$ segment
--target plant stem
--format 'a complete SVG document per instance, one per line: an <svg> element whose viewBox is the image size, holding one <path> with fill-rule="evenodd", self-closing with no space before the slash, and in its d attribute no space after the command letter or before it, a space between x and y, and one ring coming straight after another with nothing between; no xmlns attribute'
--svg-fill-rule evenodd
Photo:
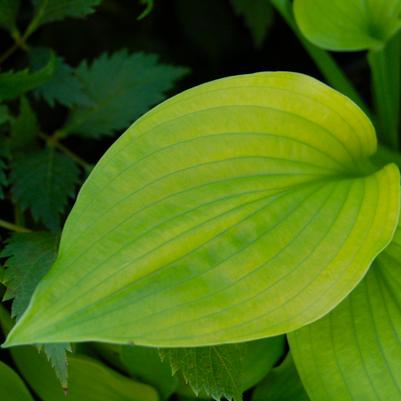
<svg viewBox="0 0 401 401"><path fill-rule="evenodd" d="M9 222L2 219L0 219L0 227L4 228L11 231L20 232L31 232L31 230L25 227Z"/></svg>
<svg viewBox="0 0 401 401"><path fill-rule="evenodd" d="M330 54L324 50L317 47L307 40L300 31L296 23L293 13L292 6L292 2L288 0L272 0L272 4L280 14L282 16L298 38L303 46L315 63L324 77L330 85L350 98L363 109L366 114L370 116L370 111L352 84Z"/></svg>
<svg viewBox="0 0 401 401"><path fill-rule="evenodd" d="M57 137L53 136L49 136L43 133L40 133L39 136L47 142L49 146L53 146L68 156L73 160L79 165L88 171L92 169L92 165L79 156L75 153L69 149L59 141Z"/></svg>
<svg viewBox="0 0 401 401"><path fill-rule="evenodd" d="M401 91L401 33L397 33L382 49L371 50L368 54L368 59L372 76L372 89L377 117L377 128L381 141L388 146L396 150L399 149L400 143L399 133L401 105L400 99Z"/></svg>

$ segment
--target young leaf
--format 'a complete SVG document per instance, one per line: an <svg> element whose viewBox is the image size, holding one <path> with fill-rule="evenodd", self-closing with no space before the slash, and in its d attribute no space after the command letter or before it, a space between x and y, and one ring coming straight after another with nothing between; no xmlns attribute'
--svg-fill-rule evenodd
<svg viewBox="0 0 401 401"><path fill-rule="evenodd" d="M35 23L35 27L51 22L58 21L68 17L79 18L85 17L85 16L94 12L95 7L101 3L101 0L32 0L35 8L35 15L34 19Z"/></svg>
<svg viewBox="0 0 401 401"><path fill-rule="evenodd" d="M257 386L253 392L251 401L310 401L308 396L304 389L296 369L291 355L289 354L281 365L271 371L264 381Z"/></svg>
<svg viewBox="0 0 401 401"><path fill-rule="evenodd" d="M52 78L44 84L39 87L35 90L35 94L46 101L52 108L57 102L68 107L79 105L90 105L91 101L83 90L82 84L76 75L74 69L64 62L62 58L56 55L56 63L55 72ZM50 50L46 48L37 48L30 52L31 62L33 68L37 69L43 66L48 57Z"/></svg>
<svg viewBox="0 0 401 401"><path fill-rule="evenodd" d="M30 74L28 70L24 70L17 72L10 72L0 73L0 101L12 99L41 85L48 81L53 75L56 65L56 59L52 53L50 59L48 62L43 68Z"/></svg>
<svg viewBox="0 0 401 401"><path fill-rule="evenodd" d="M79 178L79 170L75 163L68 157L59 153L52 148L49 148L44 150L27 155L22 158L16 159L12 164L11 181L12 187L11 191L15 202L19 203L23 209L30 209L35 220L43 222L50 229L55 230L59 228L60 222L60 214L64 212L68 199L74 195L75 187Z"/></svg>
<svg viewBox="0 0 401 401"><path fill-rule="evenodd" d="M132 375L140 380L153 386L158 390L162 401L170 398L176 389L178 382L177 377L172 374L169 364L161 361L158 350L155 348L131 346L121 347L121 359L124 365Z"/></svg>
<svg viewBox="0 0 401 401"><path fill-rule="evenodd" d="M11 127L10 133L9 144L12 154L14 155L20 151L25 149L28 147L33 148L34 144L40 130L39 124L36 116L30 105L29 101L25 97L21 97L20 101L20 105L19 116L12 122Z"/></svg>
<svg viewBox="0 0 401 401"><path fill-rule="evenodd" d="M297 22L302 32L312 43L325 49L343 51L371 49L378 48L384 45L395 33L401 26L401 0L368 0L360 1L338 0L294 0L294 11Z"/></svg>
<svg viewBox="0 0 401 401"><path fill-rule="evenodd" d="M228 399L241 400L243 392L252 387L262 379L271 369L284 352L285 340L283 336L239 344L194 348L161 349L160 352L163 359L167 359L170 363L173 373L180 371L197 396L205 394L219 401L223 396Z"/></svg>
<svg viewBox="0 0 401 401"><path fill-rule="evenodd" d="M401 371L400 367L401 355L400 339L401 335L401 226L399 226L392 242L376 260L365 278L351 294L334 310L322 319L289 335L291 349L299 372L306 389L312 401L331 400L339 401L360 400L368 401L401 399Z"/></svg>
<svg viewBox="0 0 401 401"><path fill-rule="evenodd" d="M187 69L159 63L156 55L138 53L130 54L126 51L120 51L110 56L103 54L90 65L85 61L77 68L76 72L86 92L92 101L92 105L85 107L80 107L73 110L69 121L63 129L64 134L73 133L91 137L98 137L104 135L110 135L117 130L125 128L136 118L145 112L151 106L163 100L167 91L171 89L176 81L187 73Z"/></svg>
<svg viewBox="0 0 401 401"><path fill-rule="evenodd" d="M359 283L377 254L390 242L399 218L400 189L398 168L391 164L377 170L367 158L376 151L376 138L372 124L353 102L320 82L301 74L277 72L246 75L217 80L182 93L157 107L137 121L109 150L94 169L82 189L63 231L59 256L50 272L39 285L28 309L10 334L7 345L48 342L98 341L167 347L189 347L246 341L281 334L299 328L329 312Z"/></svg>
<svg viewBox="0 0 401 401"><path fill-rule="evenodd" d="M10 401L33 401L32 397L21 378L8 366L4 363L0 361L0 399Z"/></svg>
<svg viewBox="0 0 401 401"><path fill-rule="evenodd" d="M244 350L242 344L236 344L232 345L228 345L194 348L184 348L162 349L161 352L162 357L170 362L174 374L179 370L183 374L184 378L190 385L196 394L203 391L214 399L219 400L224 397L229 400L240 401L242 400L241 376L242 366L241 362Z"/></svg>
<svg viewBox="0 0 401 401"><path fill-rule="evenodd" d="M20 0L0 0L0 27L5 29L14 34L16 31L16 20L18 13L20 4Z"/></svg>
<svg viewBox="0 0 401 401"><path fill-rule="evenodd" d="M59 235L46 232L36 232L34 233L18 233L13 235L8 242L6 246L0 254L0 257L8 258L5 264L6 269L4 273L2 281L7 289L3 300L13 299L12 308L12 316L18 320L27 307L33 292L39 282L49 269L56 257ZM55 370L57 376L64 387L67 387L67 368L66 351L70 351L69 344L44 344L43 350Z"/></svg>
<svg viewBox="0 0 401 401"><path fill-rule="evenodd" d="M234 9L237 14L243 17L246 24L250 30L256 47L260 47L262 45L268 30L273 20L273 9L270 0L255 0L251 1L245 0L231 0Z"/></svg>

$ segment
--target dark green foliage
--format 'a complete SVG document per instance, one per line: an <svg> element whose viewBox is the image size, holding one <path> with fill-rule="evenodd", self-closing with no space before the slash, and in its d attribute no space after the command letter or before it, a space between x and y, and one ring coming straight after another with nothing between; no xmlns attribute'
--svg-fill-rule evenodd
<svg viewBox="0 0 401 401"><path fill-rule="evenodd" d="M35 220L43 222L49 229L56 230L60 228L60 214L64 212L67 205L68 199L74 195L75 187L79 178L79 171L77 166L71 159L52 148L48 148L16 159L12 163L10 180L12 187L12 195L15 202L18 202L24 210L30 209Z"/></svg>
<svg viewBox="0 0 401 401"><path fill-rule="evenodd" d="M117 130L123 129L150 107L164 99L166 92L172 88L174 83L189 71L185 68L172 66L160 63L157 56L152 54L137 53L131 54L123 50L110 55L104 54L90 64L85 61L78 66L76 73L92 103L88 106L82 106L74 108L66 125L62 130L62 135L75 134L94 138L112 134Z"/></svg>
<svg viewBox="0 0 401 401"><path fill-rule="evenodd" d="M0 27L6 29L14 34L16 30L16 25L15 25L18 12L20 4L20 0L0 0Z"/></svg>

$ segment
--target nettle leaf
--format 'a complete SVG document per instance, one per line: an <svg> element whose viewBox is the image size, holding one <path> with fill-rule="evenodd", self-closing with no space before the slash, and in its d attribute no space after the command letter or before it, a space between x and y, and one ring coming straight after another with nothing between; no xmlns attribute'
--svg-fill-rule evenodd
<svg viewBox="0 0 401 401"><path fill-rule="evenodd" d="M11 175L10 179L12 186L11 190L14 201L21 205L22 209L30 209L35 220L43 222L50 229L55 230L59 228L60 220L60 215L64 212L67 205L68 199L74 196L75 188L79 178L79 169L71 159L51 148L35 152L13 161Z"/></svg>
<svg viewBox="0 0 401 401"><path fill-rule="evenodd" d="M252 395L251 401L311 401L304 389L296 369L291 355L289 354L281 365L271 371L264 381L257 386L253 392Z"/></svg>
<svg viewBox="0 0 401 401"><path fill-rule="evenodd" d="M325 49L342 51L372 49L383 46L401 27L401 0L370 0L360 1L338 0L294 0L294 11L297 23L302 32L312 43Z"/></svg>
<svg viewBox="0 0 401 401"><path fill-rule="evenodd" d="M226 78L196 87L169 100L139 119L106 153L89 176L65 225L60 244L60 253L53 267L37 288L28 309L10 334L6 346L28 343L81 341L99 341L165 347L190 347L247 341L289 332L317 319L333 309L362 279L374 258L390 242L399 218L400 189L398 168L392 163L379 170L368 160L377 147L374 127L360 109L349 99L316 80L301 74L278 72L253 74Z"/></svg>
<svg viewBox="0 0 401 401"><path fill-rule="evenodd" d="M166 92L172 88L175 81L187 74L188 70L181 67L172 66L160 63L156 55L139 53L130 54L124 50L111 55L103 54L90 65L85 61L77 68L76 72L87 94L92 101L92 105L87 107L80 107L73 110L68 123L63 129L64 134L73 133L89 137L96 137L113 134L116 130L125 129L133 119L137 118L155 104L163 100Z"/></svg>
<svg viewBox="0 0 401 401"><path fill-rule="evenodd" d="M174 373L180 370L184 377L185 381L189 383L196 395L203 391L214 399L219 400L224 397L229 400L233 400L238 401L242 400L241 377L242 366L241 362L244 350L241 344L228 345L194 348L177 348L160 350L162 357L169 360Z"/></svg>
<svg viewBox="0 0 401 401"><path fill-rule="evenodd" d="M35 94L47 102L53 108L56 102L71 108L73 105L90 105L91 101L84 91L81 83L75 73L75 69L65 63L62 57L56 55L56 65L55 72L52 78L44 84L39 87L35 90ZM32 65L35 69L41 68L47 59L51 50L46 48L37 48L30 52L30 56Z"/></svg>
<svg viewBox="0 0 401 401"><path fill-rule="evenodd" d="M0 73L0 101L12 99L32 90L48 81L53 76L56 65L56 58L52 53L49 62L41 69L30 74L28 70L24 70L16 72L10 72Z"/></svg>
<svg viewBox="0 0 401 401"><path fill-rule="evenodd" d="M376 260L365 278L351 294L340 305L324 318L289 335L290 345L299 373L312 401L331 400L341 401L358 400L368 401L401 399L401 349L400 345L401 327L401 226L399 226L392 243Z"/></svg>
<svg viewBox="0 0 401 401"><path fill-rule="evenodd" d="M255 0L251 1L245 0L230 0L235 11L238 15L242 16L252 35L254 43L258 48L262 45L273 19L273 8L270 0Z"/></svg>
<svg viewBox="0 0 401 401"><path fill-rule="evenodd" d="M168 360L174 374L180 371L185 380L191 387L196 395L205 394L219 400L224 397L230 400L241 400L243 392L252 387L262 379L271 369L284 352L285 344L284 336L238 344L192 348L184 348L160 349L162 358Z"/></svg>
<svg viewBox="0 0 401 401"><path fill-rule="evenodd" d="M0 254L1 258L8 258L5 264L5 271L3 275L2 282L7 288L3 301L13 299L11 311L13 316L18 320L28 305L35 288L41 279L47 272L55 261L59 237L57 234L46 232L36 232L34 233L18 233L13 235L9 240L6 246ZM42 348L52 366L54 367L56 374L63 386L66 387L68 378L66 352L71 350L69 344L45 344Z"/></svg>
<svg viewBox="0 0 401 401"><path fill-rule="evenodd" d="M20 0L0 0L0 27L6 29L12 33L16 33L16 20L18 13L20 5Z"/></svg>
<svg viewBox="0 0 401 401"><path fill-rule="evenodd" d="M16 372L0 360L0 396L2 400L13 401L33 401L32 397L21 378L20 378Z"/></svg>
<svg viewBox="0 0 401 401"><path fill-rule="evenodd" d="M85 16L94 12L96 6L100 4L102 0L32 0L35 10L35 18L37 26L52 22L61 20L68 17L79 18L85 17Z"/></svg>
<svg viewBox="0 0 401 401"><path fill-rule="evenodd" d="M39 122L26 97L21 97L19 115L12 123L10 132L9 143L10 148L13 155L29 147L31 151L35 145L35 141L40 131Z"/></svg>

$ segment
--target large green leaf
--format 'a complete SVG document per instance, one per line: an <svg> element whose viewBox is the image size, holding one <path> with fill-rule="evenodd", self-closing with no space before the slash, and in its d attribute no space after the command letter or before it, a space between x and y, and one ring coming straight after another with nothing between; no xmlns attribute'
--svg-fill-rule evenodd
<svg viewBox="0 0 401 401"><path fill-rule="evenodd" d="M4 363L0 361L0 399L10 401L33 401L33 399L21 378L9 367Z"/></svg>
<svg viewBox="0 0 401 401"><path fill-rule="evenodd" d="M14 36L17 32L16 25L16 21L20 5L20 0L0 0L0 27L9 30Z"/></svg>
<svg viewBox="0 0 401 401"><path fill-rule="evenodd" d="M368 401L401 400L401 230L400 226L391 245L379 256L363 281L335 310L322 319L289 335L291 349L299 372L312 401Z"/></svg>
<svg viewBox="0 0 401 401"><path fill-rule="evenodd" d="M401 26L401 0L366 0L362 1L348 0L294 0L294 9L296 20L303 34L312 42L321 47L332 50L360 50L381 47Z"/></svg>
<svg viewBox="0 0 401 401"><path fill-rule="evenodd" d="M354 103L318 81L300 74L279 72L254 74L226 78L202 85L170 99L141 118L115 143L98 164L84 185L64 228L58 258L49 273L39 285L26 312L8 338L7 346L33 342L100 341L158 346L199 346L246 341L291 331L319 318L336 306L362 279L373 259L391 240L398 220L400 195L399 172L394 164L377 171L367 158L376 150L376 137L371 123Z"/></svg>

